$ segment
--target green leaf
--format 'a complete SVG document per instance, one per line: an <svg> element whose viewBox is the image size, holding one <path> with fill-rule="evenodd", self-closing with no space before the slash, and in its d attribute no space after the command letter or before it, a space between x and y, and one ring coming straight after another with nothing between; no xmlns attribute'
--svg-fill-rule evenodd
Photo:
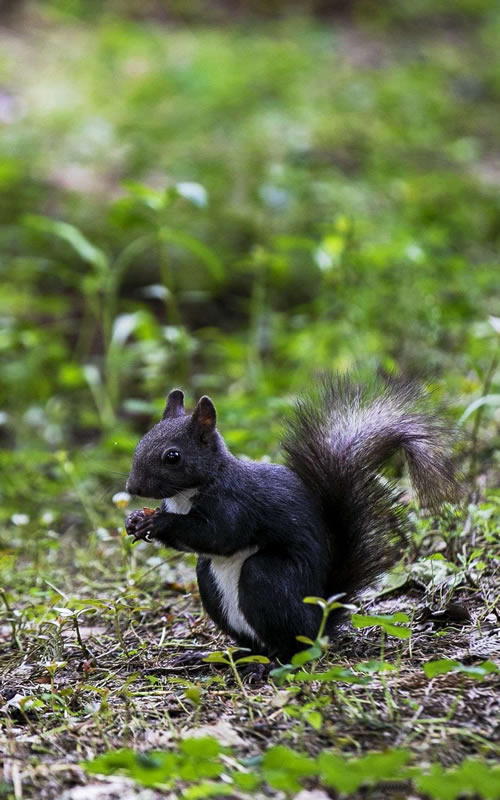
<svg viewBox="0 0 500 800"><path fill-rule="evenodd" d="M410 638L412 629L405 627L393 623L408 622L409 618L407 614L400 612L390 615L369 615L353 614L351 618L353 626L357 628L362 628L376 626L381 628L387 633L401 639Z"/></svg>
<svg viewBox="0 0 500 800"><path fill-rule="evenodd" d="M358 789L364 781L364 776L357 773L352 767L352 762L349 762L341 757L330 753L322 752L318 758L318 766L321 783L340 792L348 793L352 793Z"/></svg>
<svg viewBox="0 0 500 800"><path fill-rule="evenodd" d="M488 764L478 760L477 758L467 758L458 767L457 772L461 781L466 785L473 787L473 791L488 800L498 800L500 797L500 766L497 764Z"/></svg>
<svg viewBox="0 0 500 800"><path fill-rule="evenodd" d="M211 735L206 737L200 737L183 739L180 745L180 750L184 753L197 758L213 758L219 755L224 749L217 739Z"/></svg>
<svg viewBox="0 0 500 800"><path fill-rule="evenodd" d="M361 662L356 664L355 667L356 670L362 672L366 672L371 674L388 671L395 671L398 669L390 663L385 661L372 660L367 662Z"/></svg>
<svg viewBox="0 0 500 800"><path fill-rule="evenodd" d="M132 181L126 181L122 184L132 196L154 211L159 211L163 209L168 205L170 198L167 192L161 189L156 189L141 183Z"/></svg>
<svg viewBox="0 0 500 800"><path fill-rule="evenodd" d="M383 752L369 753L365 756L359 759L358 763L363 772L369 777L369 782L374 783L380 780L389 780L406 776L406 770L403 769L410 759L411 753L406 750L395 750L397 749Z"/></svg>
<svg viewBox="0 0 500 800"><path fill-rule="evenodd" d="M332 681L336 681L361 685L368 685L371 681L371 677L367 676L359 675L351 669L340 666L336 666L326 671L311 673L299 671L294 676L294 681L298 683L309 683L317 681L324 683Z"/></svg>
<svg viewBox="0 0 500 800"><path fill-rule="evenodd" d="M398 626L387 623L382 626L386 633L400 639L405 639L410 638L411 634L411 629L403 626Z"/></svg>
<svg viewBox="0 0 500 800"><path fill-rule="evenodd" d="M433 764L430 768L428 775L418 775L414 776L414 784L418 791L428 795L435 800L454 800L462 795L471 793L471 787L464 785L462 778L456 771L448 770L446 772L440 764Z"/></svg>
<svg viewBox="0 0 500 800"><path fill-rule="evenodd" d="M406 777L407 772L403 768L410 758L410 753L405 750L390 750L385 752L371 753L357 759L344 759L338 755L326 752L321 753L318 759L321 780L328 786L333 788L340 792L351 793L355 791L362 785L370 785L383 780L391 780L397 778Z"/></svg>
<svg viewBox="0 0 500 800"><path fill-rule="evenodd" d="M323 598L314 596L308 596L303 598L303 602L309 604L314 604L319 606L324 609L327 605L327 601Z"/></svg>
<svg viewBox="0 0 500 800"><path fill-rule="evenodd" d="M380 615L380 618L389 620L388 621L397 623L404 622L409 622L409 616L405 613L401 612L397 612L391 615Z"/></svg>
<svg viewBox="0 0 500 800"><path fill-rule="evenodd" d="M224 772L225 768L223 764L214 761L194 758L190 758L185 760L178 765L175 777L188 781L194 781L200 778L216 778Z"/></svg>
<svg viewBox="0 0 500 800"><path fill-rule="evenodd" d="M297 653L292 657L291 662L293 666L297 667L302 665L311 661L317 660L321 657L323 652L320 646L315 644L311 647L307 649L301 651Z"/></svg>
<svg viewBox="0 0 500 800"><path fill-rule="evenodd" d="M489 394L481 397L469 404L459 419L457 424L460 426L478 409L485 405L495 406L495 407L500 405L500 394Z"/></svg>
<svg viewBox="0 0 500 800"><path fill-rule="evenodd" d="M215 652L210 654L202 659L204 662L211 663L218 663L223 664L230 665L230 662L225 655L221 652Z"/></svg>
<svg viewBox="0 0 500 800"><path fill-rule="evenodd" d="M161 241L178 245L184 248L196 256L199 261L209 270L214 280L219 281L224 277L224 270L221 262L213 250L204 243L197 239L189 235L179 231L163 227L158 234Z"/></svg>
<svg viewBox="0 0 500 800"><path fill-rule="evenodd" d="M76 227L65 222L53 220L52 218L35 215L26 215L23 220L26 225L41 232L55 235L63 240L72 247L82 260L92 265L102 272L106 272L109 266L107 257L105 253L90 242Z"/></svg>
<svg viewBox="0 0 500 800"><path fill-rule="evenodd" d="M114 774L118 771L124 769L130 769L135 765L136 757L135 751L128 749L122 749L114 751L110 751L99 756L91 761L83 762L83 765L89 773L107 775Z"/></svg>
<svg viewBox="0 0 500 800"><path fill-rule="evenodd" d="M438 553L422 559L410 565L408 569L410 575L416 582L425 584L428 589L433 588L439 588L446 586L452 588L461 584L464 580L464 572L456 565L446 560L442 554Z"/></svg>
<svg viewBox="0 0 500 800"><path fill-rule="evenodd" d="M283 746L276 746L269 749L265 754L262 761L262 770L264 778L272 788L288 792L295 792L299 791L301 787L298 781L299 778L309 777L317 773L317 769L315 760L300 754Z"/></svg>
<svg viewBox="0 0 500 800"><path fill-rule="evenodd" d="M270 677L280 686L282 686L288 676L294 672L294 668L291 664L287 664L276 668L270 671Z"/></svg>
<svg viewBox="0 0 500 800"><path fill-rule="evenodd" d="M54 610L57 611L59 616L64 617L71 617L75 616L76 612L70 609L62 607L55 607L54 605Z"/></svg>
<svg viewBox="0 0 500 800"><path fill-rule="evenodd" d="M381 597L386 594L393 592L397 589L402 587L407 583L409 578L408 569L401 565L385 574L380 582L378 582L376 587L368 590L364 595L372 600Z"/></svg>
<svg viewBox="0 0 500 800"><path fill-rule="evenodd" d="M304 603L317 605L324 609L333 610L339 608L344 608L351 611L356 611L357 607L352 604L346 604L339 601L339 598L343 597L345 593L340 593L325 599L320 597L310 596L303 598Z"/></svg>
<svg viewBox="0 0 500 800"><path fill-rule="evenodd" d="M192 786L184 790L181 796L187 800L200 800L206 797L218 797L235 794L232 786L221 782L215 782L205 781L193 786Z"/></svg>
<svg viewBox="0 0 500 800"><path fill-rule="evenodd" d="M318 711L309 711L304 714L305 720L316 730L320 730L322 726L323 720L322 714Z"/></svg>
<svg viewBox="0 0 500 800"><path fill-rule="evenodd" d="M268 749L265 753L262 760L262 769L272 769L283 768L295 774L303 776L310 776L316 774L316 768L314 759L299 753L287 747L281 745L277 745Z"/></svg>
<svg viewBox="0 0 500 800"><path fill-rule="evenodd" d="M468 676L476 679L481 680L489 674L497 674L499 670L498 666L489 660L485 660L480 664L467 666L460 663L459 671Z"/></svg>
<svg viewBox="0 0 500 800"><path fill-rule="evenodd" d="M256 663L269 664L270 660L266 656L258 655L251 655L240 658L236 659L235 664Z"/></svg>
<svg viewBox="0 0 500 800"><path fill-rule="evenodd" d="M252 792L256 790L259 786L261 782L261 778L253 773L245 772L238 772L240 771L231 773L232 780L233 779L235 784L240 788L245 791Z"/></svg>
<svg viewBox="0 0 500 800"><path fill-rule="evenodd" d="M431 661L424 664L423 669L427 678L432 678L438 675L447 673L455 670L459 666L459 662L447 659L441 659L439 660Z"/></svg>
<svg viewBox="0 0 500 800"><path fill-rule="evenodd" d="M201 690L196 687L189 687L184 692L185 697L192 702L195 706L199 706L201 699Z"/></svg>
<svg viewBox="0 0 500 800"><path fill-rule="evenodd" d="M465 674L470 677L482 680L490 673L498 673L498 669L497 665L490 661L484 661L478 665L467 666L457 661L446 659L441 659L427 662L423 668L426 677L430 679L438 675L445 674L451 672L459 672Z"/></svg>
<svg viewBox="0 0 500 800"><path fill-rule="evenodd" d="M144 753L137 753L129 748L115 751L110 751L83 765L92 774L114 775L119 773L127 775L143 785L149 787L153 787L165 784L171 784L172 779L179 767L179 756L175 753L158 752Z"/></svg>

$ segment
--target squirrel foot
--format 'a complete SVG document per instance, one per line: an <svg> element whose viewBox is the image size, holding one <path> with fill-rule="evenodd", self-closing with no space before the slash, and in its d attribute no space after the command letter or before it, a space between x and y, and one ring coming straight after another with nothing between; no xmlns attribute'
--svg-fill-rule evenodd
<svg viewBox="0 0 500 800"><path fill-rule="evenodd" d="M181 655L174 657L171 661L172 666L177 667L202 666L209 666L202 660L209 655L209 651L187 651Z"/></svg>
<svg viewBox="0 0 500 800"><path fill-rule="evenodd" d="M245 683L252 684L268 683L270 671L277 666L275 662L270 661L269 663L249 663L242 667L238 670L244 679Z"/></svg>

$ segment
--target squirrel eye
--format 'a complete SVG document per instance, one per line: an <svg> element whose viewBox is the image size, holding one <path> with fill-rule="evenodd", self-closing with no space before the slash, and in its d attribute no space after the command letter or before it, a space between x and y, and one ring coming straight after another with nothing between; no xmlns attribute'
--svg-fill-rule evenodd
<svg viewBox="0 0 500 800"><path fill-rule="evenodd" d="M180 462L181 456L180 452L176 449L172 448L163 452L162 456L162 460L165 464L170 465L174 465Z"/></svg>

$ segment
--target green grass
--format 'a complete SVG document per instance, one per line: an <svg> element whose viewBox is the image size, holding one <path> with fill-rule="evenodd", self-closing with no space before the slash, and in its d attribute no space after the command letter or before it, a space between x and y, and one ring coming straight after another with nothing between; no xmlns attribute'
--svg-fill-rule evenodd
<svg viewBox="0 0 500 800"><path fill-rule="evenodd" d="M131 797L181 796L294 796L302 788L354 796L499 797L495 773L495 627L498 623L498 307L497 302L500 205L497 135L500 124L500 17L495 3L432 10L424 2L405 12L390 6L374 15L359 6L351 21L295 19L189 27L105 15L85 23L55 2L29 6L17 28L0 28L0 472L0 662L2 671L0 753L6 759L0 798L79 798L78 790ZM359 601L358 613L326 654L321 638L311 646L311 661L286 667L269 683L250 682L231 662L231 643L203 616L194 577L194 559L144 543L132 546L122 531L126 511L111 500L125 483L135 442L161 411L167 390L181 384L191 401L208 392L217 404L221 430L235 454L277 460L281 427L295 395L325 368L354 369L364 377L378 368L423 374L465 435L460 447L465 473L465 503L437 518L415 514L415 531L401 567ZM212 654L212 661L176 667L178 655L195 650Z"/></svg>

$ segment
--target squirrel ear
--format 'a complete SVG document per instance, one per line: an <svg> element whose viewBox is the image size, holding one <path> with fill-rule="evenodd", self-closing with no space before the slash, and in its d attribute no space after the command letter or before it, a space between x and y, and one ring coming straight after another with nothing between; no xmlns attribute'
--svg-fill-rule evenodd
<svg viewBox="0 0 500 800"><path fill-rule="evenodd" d="M201 436L202 440L204 440L215 430L216 422L216 410L214 404L208 396L202 396L192 414L192 423L197 429Z"/></svg>
<svg viewBox="0 0 500 800"><path fill-rule="evenodd" d="M169 393L164 411L162 415L162 419L184 416L184 393L180 390L176 389Z"/></svg>

